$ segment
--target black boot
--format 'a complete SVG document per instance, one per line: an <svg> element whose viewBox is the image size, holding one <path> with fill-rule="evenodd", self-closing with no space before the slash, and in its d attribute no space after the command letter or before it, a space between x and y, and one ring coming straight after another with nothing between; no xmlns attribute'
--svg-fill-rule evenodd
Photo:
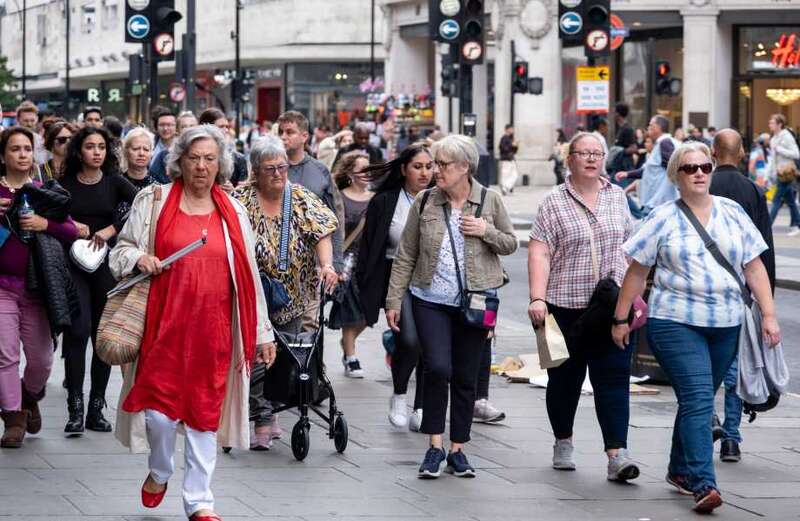
<svg viewBox="0 0 800 521"><path fill-rule="evenodd" d="M70 437L75 436L80 436L84 431L84 402L82 393L70 391L67 400L69 419L66 424L64 430Z"/></svg>
<svg viewBox="0 0 800 521"><path fill-rule="evenodd" d="M111 432L112 428L111 424L104 418L102 411L106 401L102 397L91 396L89 402L85 425L87 429L99 432Z"/></svg>

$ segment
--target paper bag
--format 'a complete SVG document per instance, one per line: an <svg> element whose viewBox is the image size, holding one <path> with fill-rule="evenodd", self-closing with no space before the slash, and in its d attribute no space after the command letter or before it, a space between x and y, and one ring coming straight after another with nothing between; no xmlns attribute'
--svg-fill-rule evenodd
<svg viewBox="0 0 800 521"><path fill-rule="evenodd" d="M535 329L540 368L545 369L554 368L560 366L563 362L569 358L569 354L564 337L553 315L547 314L543 325Z"/></svg>

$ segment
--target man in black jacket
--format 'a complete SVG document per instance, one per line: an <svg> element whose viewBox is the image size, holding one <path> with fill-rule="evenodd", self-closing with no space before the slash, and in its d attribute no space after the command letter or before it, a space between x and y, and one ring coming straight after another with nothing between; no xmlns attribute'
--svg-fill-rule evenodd
<svg viewBox="0 0 800 521"><path fill-rule="evenodd" d="M734 129L723 129L715 135L712 147L712 153L717 165L712 175L710 190L711 195L725 197L739 203L761 233L769 248L760 255L767 272L773 292L775 287L775 257L771 224L765 196L758 186L737 168L744 156L741 136ZM725 416L724 422L720 427L718 418L714 417L714 440L721 438L720 456L722 461L737 462L741 457L739 446L741 439L739 431L743 403L736 393L737 369L735 358L724 380L725 390L725 398L724 402Z"/></svg>

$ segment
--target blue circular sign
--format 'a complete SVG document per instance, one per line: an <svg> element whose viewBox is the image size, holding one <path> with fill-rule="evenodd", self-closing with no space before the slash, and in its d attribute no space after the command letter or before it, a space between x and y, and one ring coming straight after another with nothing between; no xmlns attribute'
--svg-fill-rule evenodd
<svg viewBox="0 0 800 521"><path fill-rule="evenodd" d="M128 20L127 27L128 34L135 39L143 39L150 33L150 22L148 18L138 14L133 16Z"/></svg>
<svg viewBox="0 0 800 521"><path fill-rule="evenodd" d="M568 11L561 16L559 24L562 32L567 35L575 35L581 32L583 21L581 15L572 11Z"/></svg>
<svg viewBox="0 0 800 521"><path fill-rule="evenodd" d="M455 40L459 36L460 32L460 28L459 23L452 19L447 19L442 22L439 27L439 35L446 40Z"/></svg>

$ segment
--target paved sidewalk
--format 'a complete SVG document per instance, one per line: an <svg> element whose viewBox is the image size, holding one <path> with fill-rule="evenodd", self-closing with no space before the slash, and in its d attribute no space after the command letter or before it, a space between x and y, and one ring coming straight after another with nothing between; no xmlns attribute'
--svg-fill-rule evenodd
<svg viewBox="0 0 800 521"><path fill-rule="evenodd" d="M776 251L776 275L778 287L787 289L800 290L800 236L788 237L786 233L790 231L789 222L789 213L787 208L782 208L773 227L774 240ZM514 219L517 234L523 246L527 246L530 224L536 216L537 209L552 188L548 186L519 186L515 188L514 194L505 196L504 201L509 212Z"/></svg>
<svg viewBox="0 0 800 521"><path fill-rule="evenodd" d="M544 391L492 377L491 400L506 411L509 419L501 425L476 425L467 452L479 475L471 481L446 475L436 481L418 481L415 472L427 445L424 435L391 429L387 420L387 403L391 390L377 328L367 331L358 344L367 377L363 380L348 380L342 376L336 334L328 334L326 358L340 403L350 424L350 444L343 456L335 453L333 445L316 425L312 429L312 446L307 460L296 463L285 440L278 441L270 452L220 454L213 487L219 512L227 519L312 520L422 519L507 521L600 519L615 520L658 520L693 519L691 499L672 492L663 481L675 408L671 391L663 386L659 396L632 397L630 446L642 469L642 476L630 485L610 483L605 480L605 461L591 397L583 397L576 422L577 472L565 473L550 469L552 438L545 410ZM146 474L146 456L129 454L108 434L88 432L80 439L64 439L62 429L66 418L62 363L58 359L43 404L44 430L27 438L23 449L0 451L0 519L79 521L163 520L183 518L180 497L181 470L176 473L164 503L152 512L141 507L138 491ZM800 397L784 398L779 409L744 427L743 461L737 464L717 463L719 485L728 504L718 511L720 519L800 519ZM504 355L532 349L530 326L503 318L498 334L498 350ZM108 401L115 408L120 383L119 370L113 369ZM280 422L289 431L295 416L284 412ZM177 454L176 467L183 468L182 455Z"/></svg>

